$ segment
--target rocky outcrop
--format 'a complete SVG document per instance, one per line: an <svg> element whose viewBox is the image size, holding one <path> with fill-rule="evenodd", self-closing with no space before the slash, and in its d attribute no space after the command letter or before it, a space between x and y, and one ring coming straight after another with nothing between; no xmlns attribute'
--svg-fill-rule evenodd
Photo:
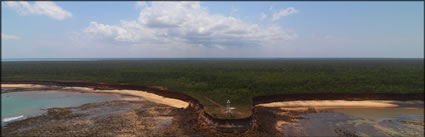
<svg viewBox="0 0 425 137"><path fill-rule="evenodd" d="M247 118L237 119L222 119L216 118L210 115L206 112L201 104L197 102L190 102L188 109L192 110L198 117L199 124L203 127L208 129L213 132L235 133L239 133L246 132L252 130L253 130L255 123L256 125L255 121L252 116Z"/></svg>

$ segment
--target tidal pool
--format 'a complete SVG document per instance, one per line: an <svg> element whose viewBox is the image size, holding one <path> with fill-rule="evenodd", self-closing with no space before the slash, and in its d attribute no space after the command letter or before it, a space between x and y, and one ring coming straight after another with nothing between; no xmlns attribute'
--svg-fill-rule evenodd
<svg viewBox="0 0 425 137"><path fill-rule="evenodd" d="M299 115L300 119L293 123L285 124L280 127L285 136L424 136L424 115L423 102L421 107L400 107L378 108L334 108L323 110L318 112Z"/></svg>
<svg viewBox="0 0 425 137"><path fill-rule="evenodd" d="M78 106L84 104L98 102L108 101L113 100L118 98L117 96L85 93L75 92L70 91L50 90L46 91L40 90L35 90L33 91L14 92L4 93L1 94L1 111L2 125L8 122L35 116L45 113L47 108L58 107L67 107ZM1 88L5 91L6 89Z"/></svg>

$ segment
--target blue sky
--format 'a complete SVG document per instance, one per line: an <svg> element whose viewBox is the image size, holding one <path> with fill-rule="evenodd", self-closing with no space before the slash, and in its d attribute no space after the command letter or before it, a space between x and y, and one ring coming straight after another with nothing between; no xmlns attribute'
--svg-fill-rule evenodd
<svg viewBox="0 0 425 137"><path fill-rule="evenodd" d="M2 2L2 58L70 58L135 57L362 57L395 58L423 58L424 54L424 2L187 2L68 2Z"/></svg>

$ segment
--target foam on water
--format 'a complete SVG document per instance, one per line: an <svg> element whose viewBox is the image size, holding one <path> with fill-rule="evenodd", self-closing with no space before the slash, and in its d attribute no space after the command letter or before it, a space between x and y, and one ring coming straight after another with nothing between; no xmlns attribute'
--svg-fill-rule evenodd
<svg viewBox="0 0 425 137"><path fill-rule="evenodd" d="M24 115L21 115L19 116L6 118L2 119L2 122L8 122L21 119L25 118Z"/></svg>

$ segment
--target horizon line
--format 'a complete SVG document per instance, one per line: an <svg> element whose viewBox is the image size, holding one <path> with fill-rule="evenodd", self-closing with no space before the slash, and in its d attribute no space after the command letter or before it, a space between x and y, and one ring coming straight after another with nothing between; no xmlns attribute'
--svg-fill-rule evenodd
<svg viewBox="0 0 425 137"><path fill-rule="evenodd" d="M334 58L347 59L353 58L354 59L424 59L424 57L82 57L72 58L74 57L69 58L65 57L66 58L50 58L46 57L48 58L1 58L1 60L8 59L277 59L296 58L310 58L308 59L315 58L330 59Z"/></svg>

